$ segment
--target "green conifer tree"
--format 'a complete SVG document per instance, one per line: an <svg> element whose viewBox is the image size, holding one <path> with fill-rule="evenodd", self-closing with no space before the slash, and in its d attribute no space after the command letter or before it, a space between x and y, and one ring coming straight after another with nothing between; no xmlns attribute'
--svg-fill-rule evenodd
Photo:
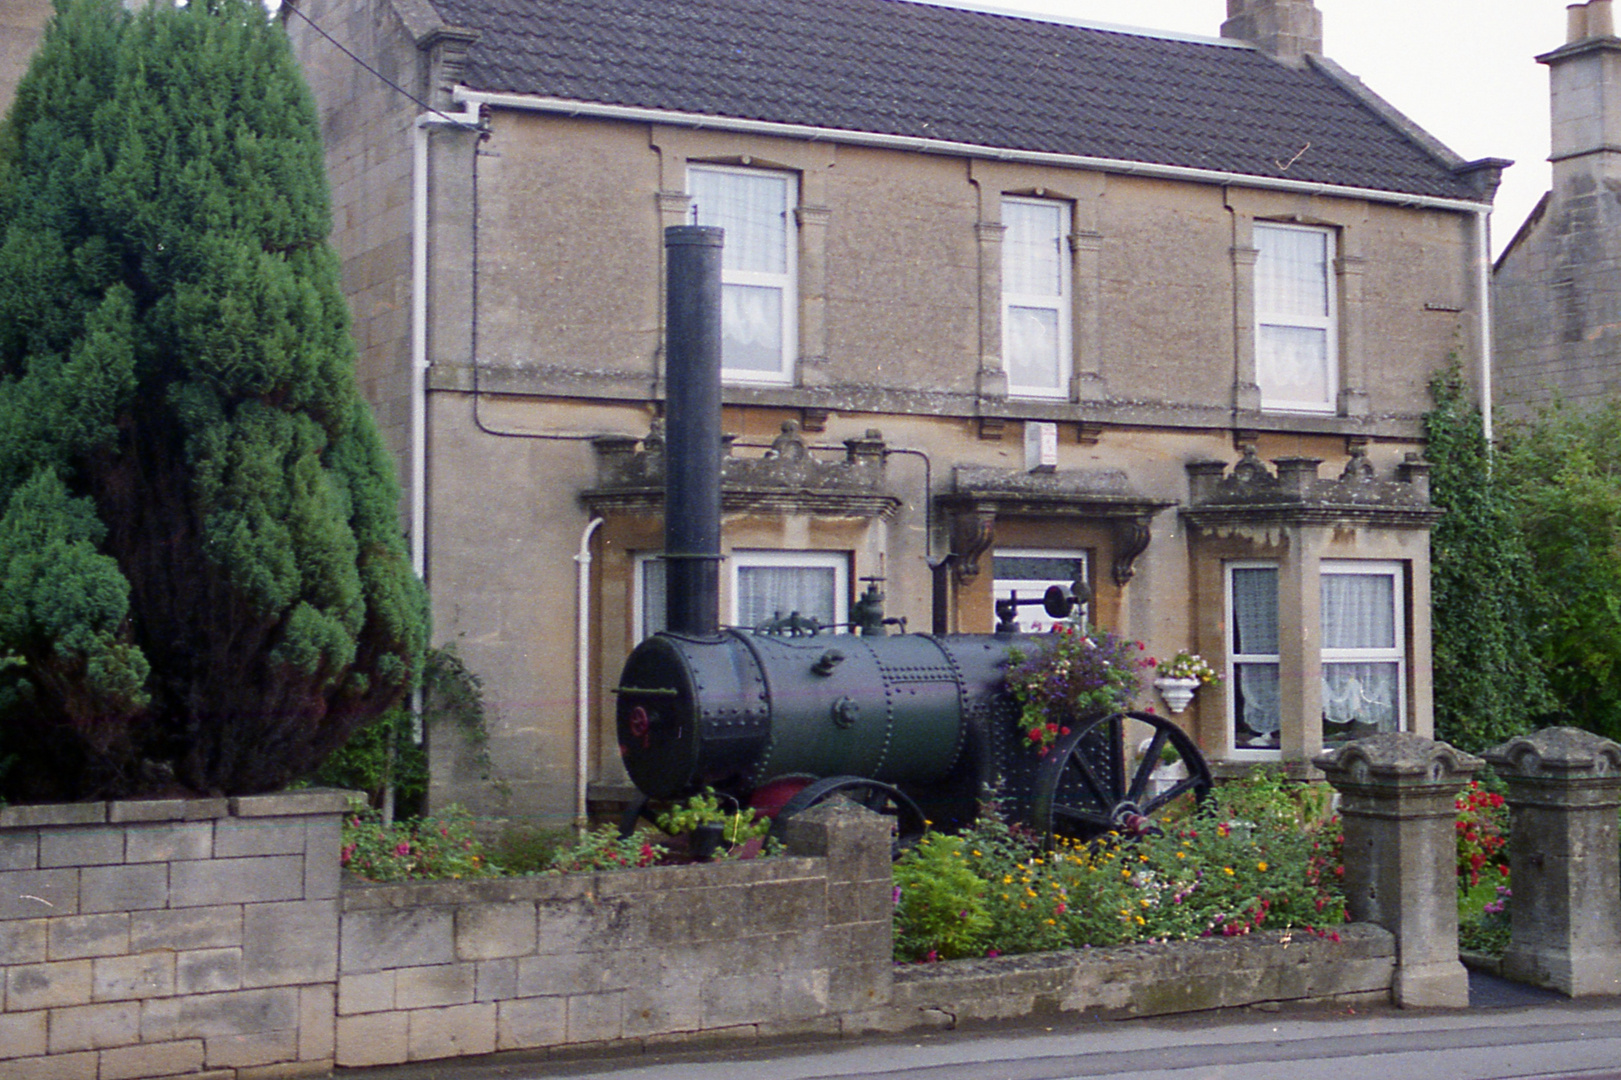
<svg viewBox="0 0 1621 1080"><path fill-rule="evenodd" d="M195 0L181 9L156 1L132 16L112 0L62 0L0 134L0 759L11 756L0 789L10 799L100 798L168 790L231 794L271 790L307 772L355 730L401 698L419 676L427 634L426 599L404 553L391 463L354 384L354 352L330 230L318 121L281 27L256 0Z"/></svg>

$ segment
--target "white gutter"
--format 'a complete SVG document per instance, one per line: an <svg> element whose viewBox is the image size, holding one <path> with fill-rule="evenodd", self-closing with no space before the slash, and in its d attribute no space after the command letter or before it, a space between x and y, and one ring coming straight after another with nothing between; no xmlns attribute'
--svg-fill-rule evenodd
<svg viewBox="0 0 1621 1080"><path fill-rule="evenodd" d="M487 106L616 120L710 129L814 141L824 141L926 153L1082 169L1119 174L1347 198L1406 206L1476 213L1491 209L1489 203L1192 168L1085 156L986 147L970 143L726 117L517 94L476 91L458 85L453 92L454 100L470 108Z"/></svg>
<svg viewBox="0 0 1621 1080"><path fill-rule="evenodd" d="M576 771L576 827L582 834L589 828L587 800L589 776L589 739L590 729L589 694L590 568L592 560L590 545L593 534L603 523L602 517L594 517L582 533L576 561L577 565L577 748Z"/></svg>
<svg viewBox="0 0 1621 1080"><path fill-rule="evenodd" d="M419 115L414 123L412 158L412 208L411 394L409 443L410 533L412 568L419 580L426 580L427 519L426 484L426 374L429 364L427 343L429 182L429 129L438 126L472 127L478 124L479 110L476 104L465 106L461 116L434 111Z"/></svg>
<svg viewBox="0 0 1621 1080"><path fill-rule="evenodd" d="M1475 213L1478 256L1478 272L1477 285L1480 297L1480 347L1479 374L1480 404L1484 438L1489 449L1494 439L1492 366L1494 342L1493 338L1491 296L1490 208L1479 210Z"/></svg>

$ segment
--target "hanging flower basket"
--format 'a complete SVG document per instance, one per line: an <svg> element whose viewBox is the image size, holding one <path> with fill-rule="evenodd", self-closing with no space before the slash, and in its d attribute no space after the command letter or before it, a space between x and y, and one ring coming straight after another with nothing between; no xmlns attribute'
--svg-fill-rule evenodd
<svg viewBox="0 0 1621 1080"><path fill-rule="evenodd" d="M1201 679L1191 678L1159 677L1154 680L1154 684L1157 688L1171 713L1176 714L1183 712L1193 698L1196 690L1201 684Z"/></svg>

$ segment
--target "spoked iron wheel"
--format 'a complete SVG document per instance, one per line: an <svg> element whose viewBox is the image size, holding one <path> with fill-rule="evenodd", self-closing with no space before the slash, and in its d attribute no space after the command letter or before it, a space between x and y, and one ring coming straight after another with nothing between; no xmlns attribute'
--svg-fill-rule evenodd
<svg viewBox="0 0 1621 1080"><path fill-rule="evenodd" d="M771 836L779 841L783 839L785 823L794 815L834 798L842 797L876 813L892 818L892 854L897 857L916 843L926 830L927 824L921 811L909 797L893 786L869 779L851 776L839 776L817 780L808 785L786 802L774 819Z"/></svg>
<svg viewBox="0 0 1621 1080"><path fill-rule="evenodd" d="M1209 767L1191 739L1173 723L1152 713L1115 713L1083 722L1056 742L1037 770L1029 824L1050 842L1059 836L1085 840L1112 831L1138 835L1158 828L1157 819L1190 799L1202 802L1213 787ZM1186 776L1166 778L1154 776L1166 746L1175 750L1185 765ZM1134 763L1127 753L1127 735L1135 724L1152 730L1143 753Z"/></svg>

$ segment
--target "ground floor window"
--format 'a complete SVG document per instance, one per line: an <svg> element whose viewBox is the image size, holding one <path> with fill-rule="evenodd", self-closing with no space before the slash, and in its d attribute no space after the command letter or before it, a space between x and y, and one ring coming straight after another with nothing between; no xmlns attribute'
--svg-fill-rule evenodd
<svg viewBox="0 0 1621 1080"><path fill-rule="evenodd" d="M1274 563L1239 562L1227 565L1226 584L1230 642L1228 687L1231 745L1235 751L1277 751L1280 747L1281 717L1279 671L1278 567Z"/></svg>
<svg viewBox="0 0 1621 1080"><path fill-rule="evenodd" d="M1370 561L1325 561L1321 568L1322 711L1324 744L1329 746L1381 732L1401 731L1405 712L1405 639L1403 613L1401 563Z"/></svg>
<svg viewBox="0 0 1621 1080"><path fill-rule="evenodd" d="M849 558L845 552L740 550L727 557L723 572L729 582L730 608L722 620L729 625L754 627L796 614L826 628L848 622ZM639 553L635 558L635 608L633 616L638 641L664 629L666 609L665 564L657 553Z"/></svg>
<svg viewBox="0 0 1621 1080"><path fill-rule="evenodd" d="M1090 582L1088 556L1085 551L1045 549L1000 549L995 552L993 560L993 602L1010 598L1016 593L1020 599L1040 599L1051 585L1071 586L1075 581ZM1038 604L1020 607L1017 616L1021 631L1028 633L1048 632L1055 621ZM1079 617L1085 619L1089 615L1085 606L1079 608Z"/></svg>
<svg viewBox="0 0 1621 1080"><path fill-rule="evenodd" d="M844 552L735 550L729 559L732 584L732 625L755 628L796 614L803 619L815 619L823 628L848 622L849 558Z"/></svg>

